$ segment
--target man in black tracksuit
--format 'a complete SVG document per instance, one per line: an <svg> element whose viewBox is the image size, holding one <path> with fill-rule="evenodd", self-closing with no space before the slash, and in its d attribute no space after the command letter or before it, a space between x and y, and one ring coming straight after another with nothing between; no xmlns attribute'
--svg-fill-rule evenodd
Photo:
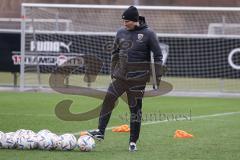
<svg viewBox="0 0 240 160"><path fill-rule="evenodd" d="M138 11L134 6L130 6L122 15L123 22L125 27L118 30L115 39L114 45L114 49L112 52L112 66L111 66L113 82L109 85L108 91L103 102L101 111L100 113L98 129L92 131L88 131L88 134L99 140L103 139L104 137L105 130L109 121L112 111L115 105L116 100L125 92L127 93L128 101L129 106L131 114L130 119L130 130L129 151L137 151L136 144L139 137L141 122L142 110L142 100L146 84L149 79L151 70L150 67L151 55L150 57L151 50L154 55L154 60L155 64L159 64L160 67L162 63L162 55L158 40L156 34L152 30L148 28L145 22L145 17L139 16ZM156 73L160 73L160 68L156 66ZM157 78L162 75L157 74Z"/></svg>

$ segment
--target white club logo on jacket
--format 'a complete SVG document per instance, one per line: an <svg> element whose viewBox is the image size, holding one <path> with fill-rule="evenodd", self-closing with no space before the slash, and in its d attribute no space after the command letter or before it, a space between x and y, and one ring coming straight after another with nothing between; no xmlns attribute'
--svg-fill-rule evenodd
<svg viewBox="0 0 240 160"><path fill-rule="evenodd" d="M144 35L142 34L138 34L138 40L141 41L142 40Z"/></svg>

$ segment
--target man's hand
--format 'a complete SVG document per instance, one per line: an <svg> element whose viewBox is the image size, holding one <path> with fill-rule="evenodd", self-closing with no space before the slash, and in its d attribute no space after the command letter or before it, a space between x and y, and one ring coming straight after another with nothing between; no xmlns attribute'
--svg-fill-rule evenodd
<svg viewBox="0 0 240 160"><path fill-rule="evenodd" d="M167 73L168 69L166 65L159 64L155 64L156 76L156 78L159 78L160 76L160 78Z"/></svg>
<svg viewBox="0 0 240 160"><path fill-rule="evenodd" d="M161 77L167 73L168 69L166 65L161 65L157 64L158 66L157 65L158 69L158 70L156 74L156 86L154 86L154 89L159 89L160 84L161 80Z"/></svg>
<svg viewBox="0 0 240 160"><path fill-rule="evenodd" d="M115 79L113 74L111 72L111 79Z"/></svg>
<svg viewBox="0 0 240 160"><path fill-rule="evenodd" d="M161 70L163 76L164 75L168 72L168 69L166 65L162 65L161 69L162 71Z"/></svg>

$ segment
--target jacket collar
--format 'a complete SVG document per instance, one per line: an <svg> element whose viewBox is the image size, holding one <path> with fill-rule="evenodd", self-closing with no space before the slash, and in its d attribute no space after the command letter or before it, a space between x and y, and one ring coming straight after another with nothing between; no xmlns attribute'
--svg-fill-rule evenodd
<svg viewBox="0 0 240 160"><path fill-rule="evenodd" d="M134 26L136 27L132 30L129 31L134 31L141 30L147 28L148 28L147 24L145 20L145 17L141 16L139 16L139 26Z"/></svg>

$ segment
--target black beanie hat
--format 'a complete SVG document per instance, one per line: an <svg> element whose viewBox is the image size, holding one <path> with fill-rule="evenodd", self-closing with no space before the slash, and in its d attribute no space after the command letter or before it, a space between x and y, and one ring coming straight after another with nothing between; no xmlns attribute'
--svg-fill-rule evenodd
<svg viewBox="0 0 240 160"><path fill-rule="evenodd" d="M136 22L139 20L139 14L137 8L133 6L130 6L129 8L124 11L122 15L122 19L127 20L133 21Z"/></svg>

